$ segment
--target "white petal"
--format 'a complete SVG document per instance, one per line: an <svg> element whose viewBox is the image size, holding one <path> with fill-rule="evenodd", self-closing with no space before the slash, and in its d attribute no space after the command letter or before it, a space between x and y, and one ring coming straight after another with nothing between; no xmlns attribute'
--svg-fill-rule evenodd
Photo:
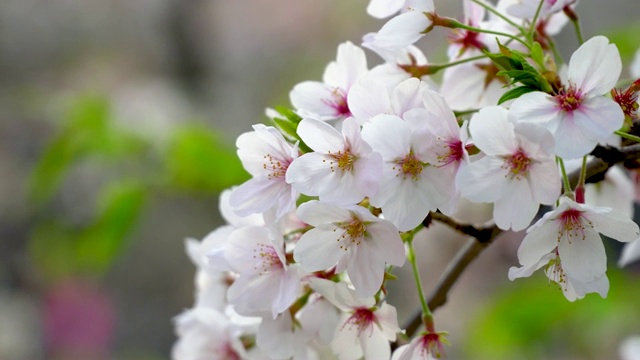
<svg viewBox="0 0 640 360"><path fill-rule="evenodd" d="M382 19L390 16L398 12L403 6L406 0L371 0L367 8L367 13L371 16Z"/></svg>
<svg viewBox="0 0 640 360"><path fill-rule="evenodd" d="M310 113L315 114L324 118L336 116L336 109L331 106L325 99L332 99L331 89L326 85L320 82L312 81L306 81L296 85L291 91L289 95L291 103L296 109L303 110Z"/></svg>
<svg viewBox="0 0 640 360"><path fill-rule="evenodd" d="M383 83L369 77L364 77L354 84L350 90L347 97L347 101L349 109L360 125L367 122L375 116L384 113L391 113L391 108L390 97L386 87Z"/></svg>
<svg viewBox="0 0 640 360"><path fill-rule="evenodd" d="M400 158L404 158L409 152L411 132L408 124L397 116L383 114L375 117L368 123L363 126L362 133L362 138L376 151L380 153L385 161L391 160L392 161Z"/></svg>
<svg viewBox="0 0 640 360"><path fill-rule="evenodd" d="M341 258L347 253L340 247L336 240L343 234L343 230L338 228L327 228L323 227L310 230L301 236L294 250L294 258L302 266L305 271L312 272L326 270L336 265Z"/></svg>
<svg viewBox="0 0 640 360"><path fill-rule="evenodd" d="M568 113L560 112L561 119L559 125L554 135L556 140L555 154L566 159L573 159L581 157L588 154L594 149L598 142L598 140L594 139L584 131L582 127L578 126L577 122L584 119L578 112Z"/></svg>
<svg viewBox="0 0 640 360"><path fill-rule="evenodd" d="M536 202L532 195L530 186L527 179L523 179L517 180L515 179L508 182L509 186L507 189L501 188L505 195L495 201L494 209L493 213L496 224L500 229L506 230L510 228L514 231L519 231L525 229L531 222L535 216L539 208L539 203Z"/></svg>
<svg viewBox="0 0 640 360"><path fill-rule="evenodd" d="M343 151L345 146L343 137L335 128L325 122L310 118L305 118L298 124L297 133L305 143L312 149L317 152L325 153L332 152Z"/></svg>
<svg viewBox="0 0 640 360"><path fill-rule="evenodd" d="M392 107L395 114L402 117L403 114L408 111L415 108L422 107L421 91L426 85L420 80L414 77L413 77L403 81L395 87L392 93L391 98Z"/></svg>
<svg viewBox="0 0 640 360"><path fill-rule="evenodd" d="M352 214L347 210L337 206L325 204L318 201L310 201L302 204L298 207L297 213L300 219L309 224L314 226L345 221L350 220Z"/></svg>
<svg viewBox="0 0 640 360"><path fill-rule="evenodd" d="M520 264L526 267L534 264L538 264L540 260L549 254L558 244L558 228L559 224L555 221L550 221L538 226L532 227L529 230L518 249L517 253ZM545 219L541 219L536 224L541 223Z"/></svg>
<svg viewBox="0 0 640 360"><path fill-rule="evenodd" d="M606 271L606 253L600 236L592 229L586 228L584 231L584 238L581 237L569 239L565 233L558 246L558 250L562 263L563 268L567 274L569 276L583 282L590 282L603 275Z"/></svg>
<svg viewBox="0 0 640 360"><path fill-rule="evenodd" d="M423 12L417 11L410 11L397 16L388 21L379 31L375 36L375 44L380 47L392 50L398 50L407 46L411 45L421 38L425 34L421 33L426 30L432 23Z"/></svg>
<svg viewBox="0 0 640 360"><path fill-rule="evenodd" d="M359 47L348 41L338 46L335 71L328 69L324 72L323 81L327 84L348 91L358 78L366 74L368 70L366 56L363 50Z"/></svg>
<svg viewBox="0 0 640 360"><path fill-rule="evenodd" d="M362 345L364 358L367 359L389 359L391 355L389 341L383 336L382 332L378 329L376 323L369 325L375 329L367 329L361 333L359 337Z"/></svg>
<svg viewBox="0 0 640 360"><path fill-rule="evenodd" d="M469 126L469 130L476 146L486 154L491 156L496 155L507 155L512 153L517 148L514 135L513 124L508 121L508 110L498 106L494 106L484 108L474 115L471 120Z"/></svg>
<svg viewBox="0 0 640 360"><path fill-rule="evenodd" d="M514 122L528 122L537 124L542 126L554 134L561 120L558 114L562 111L557 106L557 104L553 97L543 92L532 92L523 95L516 99L511 105L509 115L510 120ZM558 139L557 135L555 138Z"/></svg>
<svg viewBox="0 0 640 360"><path fill-rule="evenodd" d="M532 164L529 171L529 182L534 199L541 204L550 205L554 203L559 197L562 185L561 179L558 167L552 158L547 161L537 162Z"/></svg>
<svg viewBox="0 0 640 360"><path fill-rule="evenodd" d="M621 268L625 266L640 259L640 239L637 239L625 245L619 260L618 264Z"/></svg>
<svg viewBox="0 0 640 360"><path fill-rule="evenodd" d="M623 242L630 242L636 240L640 234L638 225L627 216L623 214L613 211L605 212L590 213L586 216L593 224L596 231L610 238Z"/></svg>
<svg viewBox="0 0 640 360"><path fill-rule="evenodd" d="M508 182L507 177L507 170L501 168L505 161L487 156L460 169L456 178L456 184L464 197L474 202L493 202L503 196L503 187Z"/></svg>
<svg viewBox="0 0 640 360"><path fill-rule="evenodd" d="M579 128L591 138L601 141L612 134L622 126L624 121L624 114L619 105L611 99L600 96L596 96L584 100L580 107L574 111L574 121Z"/></svg>
<svg viewBox="0 0 640 360"><path fill-rule="evenodd" d="M620 55L617 48L614 44L610 44L608 39L603 36L597 36L590 39L580 46L572 55L569 63L568 76L569 80L573 83L584 93L592 93L600 95L608 92L614 87L621 73L622 65Z"/></svg>

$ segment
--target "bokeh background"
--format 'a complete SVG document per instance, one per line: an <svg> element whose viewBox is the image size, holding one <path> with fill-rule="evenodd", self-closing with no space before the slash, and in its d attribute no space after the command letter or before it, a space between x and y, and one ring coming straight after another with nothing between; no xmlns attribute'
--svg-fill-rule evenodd
<svg viewBox="0 0 640 360"><path fill-rule="evenodd" d="M264 107L288 104L288 91L299 81L320 79L327 63L335 58L336 45L347 40L358 43L364 33L377 30L383 23L365 16L366 0L308 0L2 0L0 8L0 359L168 359L174 338L171 318L192 305L194 268L183 251L185 237L201 238L222 223L217 206L219 191L248 178L235 156L234 139L256 122L265 122ZM547 285L543 274L509 284L506 269L516 264L515 252L522 234L505 234L476 261L450 294L449 302L435 314L438 327L451 331L450 359L615 359L621 340L640 332L640 268L636 265L619 272L614 265L619 248L609 243L611 290L606 302L593 294L575 304L568 303L557 288ZM614 0L607 2L581 1L578 8L586 38L601 33L614 39L627 63L640 44L640 11L635 0ZM433 285L448 261L466 240L437 227L417 243L427 289ZM437 30L418 43L432 62L445 60L446 32ZM418 307L414 289L401 287L402 276L395 286L402 295L394 298L402 322ZM566 58L578 44L569 26L557 39ZM460 17L460 1L436 0L437 10L444 15ZM481 220L487 209L469 207L469 216ZM370 66L380 62L374 54L368 53Z"/></svg>

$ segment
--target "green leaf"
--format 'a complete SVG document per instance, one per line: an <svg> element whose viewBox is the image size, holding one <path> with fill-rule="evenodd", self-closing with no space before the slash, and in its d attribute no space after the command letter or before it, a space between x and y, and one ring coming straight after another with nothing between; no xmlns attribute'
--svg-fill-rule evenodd
<svg viewBox="0 0 640 360"><path fill-rule="evenodd" d="M243 168L234 148L219 139L221 138L209 128L199 125L191 124L175 129L164 159L166 175L171 186L182 190L209 193L217 193L226 188L246 181L249 177L247 173Z"/></svg>
<svg viewBox="0 0 640 360"><path fill-rule="evenodd" d="M285 117L285 119L296 124L300 122L302 119L295 111L286 107L282 106L274 106L275 110Z"/></svg>
<svg viewBox="0 0 640 360"><path fill-rule="evenodd" d="M509 90L503 94L501 98L498 101L498 105L499 105L507 101L518 98L522 95L530 92L537 91L537 89L530 87L525 86L521 86Z"/></svg>
<svg viewBox="0 0 640 360"><path fill-rule="evenodd" d="M531 48L531 57L541 69L545 69L544 53L542 47L539 42L534 42Z"/></svg>
<svg viewBox="0 0 640 360"><path fill-rule="evenodd" d="M148 194L148 188L141 183L133 181L126 182L120 181L103 189L98 202L97 216L94 222L80 233L75 250L80 266L83 270L98 274L104 273L127 245L130 233L136 224L140 216Z"/></svg>

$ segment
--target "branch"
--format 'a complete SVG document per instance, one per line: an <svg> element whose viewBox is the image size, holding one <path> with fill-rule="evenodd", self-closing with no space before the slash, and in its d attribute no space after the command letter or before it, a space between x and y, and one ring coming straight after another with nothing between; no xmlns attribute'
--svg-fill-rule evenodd
<svg viewBox="0 0 640 360"><path fill-rule="evenodd" d="M502 231L494 225L492 226L477 227L467 224L462 224L451 218L439 212L431 212L425 220L425 227L429 225L432 219L438 221L465 235L472 237L469 241L456 255L451 261L428 298L429 308L433 311L446 303L449 291L467 267ZM640 158L640 144L619 148L597 146L591 153L595 158L588 162L586 182L596 182L601 180L608 169L617 163ZM421 325L421 318L422 314L419 309L410 319L405 327L407 336L412 337ZM571 184L575 186L580 175L580 168L568 174Z"/></svg>

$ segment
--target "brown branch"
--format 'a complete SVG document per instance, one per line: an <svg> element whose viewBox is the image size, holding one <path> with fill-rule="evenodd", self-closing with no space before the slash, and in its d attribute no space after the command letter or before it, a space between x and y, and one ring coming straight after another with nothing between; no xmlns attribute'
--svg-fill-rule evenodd
<svg viewBox="0 0 640 360"><path fill-rule="evenodd" d="M462 224L451 218L439 212L431 212L425 220L425 226L429 225L432 219L438 221L461 233L473 237L468 242L456 255L451 261L443 273L434 289L429 296L428 303L430 310L434 311L446 303L449 291L468 266L502 231L495 226L476 227L468 224ZM587 163L586 182L596 182L602 180L607 170L615 164L640 158L640 144L618 148L597 146L591 154L596 157ZM409 320L405 327L407 336L411 337L421 325L422 312L418 310ZM570 184L577 184L580 173L579 169L569 174Z"/></svg>

